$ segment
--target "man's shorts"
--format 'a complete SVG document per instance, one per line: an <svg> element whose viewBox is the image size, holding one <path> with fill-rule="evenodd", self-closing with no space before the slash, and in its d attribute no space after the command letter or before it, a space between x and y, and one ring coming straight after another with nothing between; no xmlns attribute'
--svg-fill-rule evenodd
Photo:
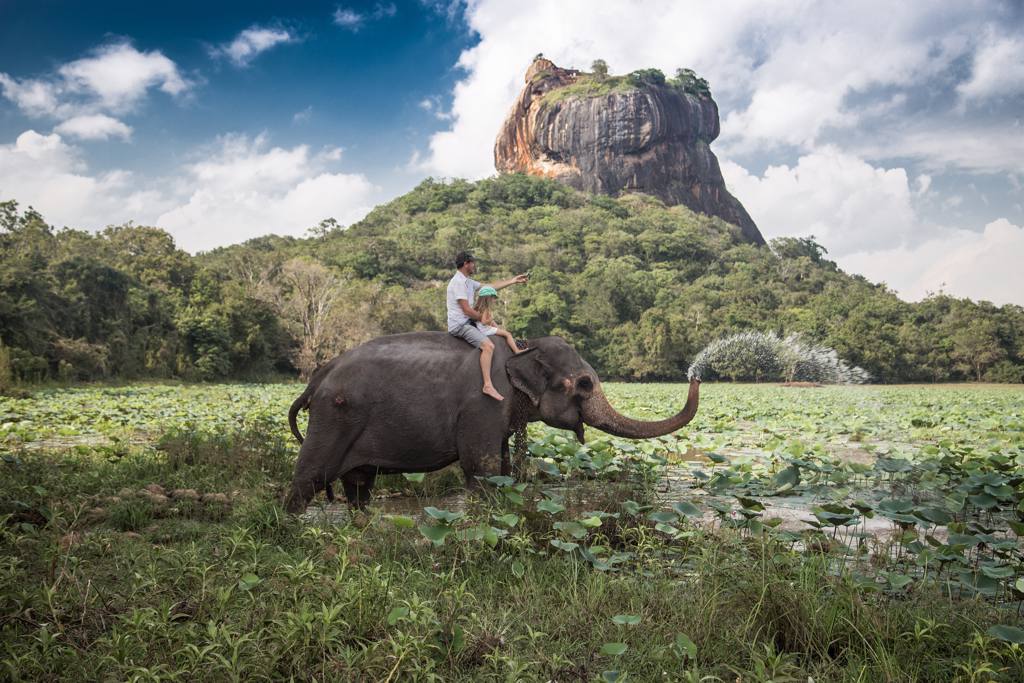
<svg viewBox="0 0 1024 683"><path fill-rule="evenodd" d="M471 322L467 322L456 330L449 333L454 336L458 337L466 341L476 348L480 348L481 345L486 338L483 332Z"/></svg>

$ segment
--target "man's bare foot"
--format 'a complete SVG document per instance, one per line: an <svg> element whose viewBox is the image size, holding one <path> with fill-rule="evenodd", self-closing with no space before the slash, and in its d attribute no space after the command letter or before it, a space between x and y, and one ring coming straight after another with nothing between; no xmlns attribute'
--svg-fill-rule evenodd
<svg viewBox="0 0 1024 683"><path fill-rule="evenodd" d="M504 398L492 385L485 385L482 390L482 394L483 393L501 402Z"/></svg>

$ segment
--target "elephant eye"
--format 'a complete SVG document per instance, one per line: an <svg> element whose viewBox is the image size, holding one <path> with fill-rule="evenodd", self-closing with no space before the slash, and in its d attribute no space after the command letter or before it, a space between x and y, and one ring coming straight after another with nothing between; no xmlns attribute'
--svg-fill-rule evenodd
<svg viewBox="0 0 1024 683"><path fill-rule="evenodd" d="M576 386L578 391L589 392L593 390L594 386L592 380L587 376L581 376L577 381Z"/></svg>

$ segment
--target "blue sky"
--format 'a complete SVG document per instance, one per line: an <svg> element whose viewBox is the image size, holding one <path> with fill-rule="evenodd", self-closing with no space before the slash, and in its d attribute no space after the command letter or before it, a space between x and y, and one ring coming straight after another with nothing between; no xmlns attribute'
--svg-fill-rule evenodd
<svg viewBox="0 0 1024 683"><path fill-rule="evenodd" d="M177 3L169 7L133 2L96 2L86 11L63 2L0 3L0 198L33 205L55 224L91 229L128 221L162 226L192 252L272 232L297 235L328 215L347 225L427 176L481 178L493 173L492 143L533 55L540 51L563 66L584 67L601 57L618 73L644 67L692 67L709 79L721 112L722 134L713 146L731 191L745 204L766 237L816 235L842 267L893 287L908 300L939 290L1001 303L1024 301L1024 36L1024 10L1021 2L781 2L742 0L715 5L667 0L396 1L365 3Z"/></svg>
<svg viewBox="0 0 1024 683"><path fill-rule="evenodd" d="M126 42L139 52L157 51L173 61L189 88L179 98L151 89L135 109L121 118L133 129L129 144L90 140L85 147L90 170L99 171L128 166L150 175L172 173L198 147L228 133L252 136L267 132L274 145L288 148L301 144L344 147L346 165L377 176L385 188L406 188L412 181L389 178L389 171L407 162L411 148L443 123L419 104L425 99L449 93L458 74L453 64L472 38L463 22L450 20L444 11L417 3L298 3L296 10L279 3L238 3L235 8L210 12L210 3L176 3L173 7L134 2L98 3L96 12L67 11L66 3L14 2L0 8L0 70L17 79L44 78L62 65L88 56L101 47ZM251 28L287 34L288 38L240 63L212 53ZM28 115L8 100L0 108L0 139L11 141L26 129L45 130L53 118ZM356 24L339 25L333 18L338 8L364 17Z"/></svg>

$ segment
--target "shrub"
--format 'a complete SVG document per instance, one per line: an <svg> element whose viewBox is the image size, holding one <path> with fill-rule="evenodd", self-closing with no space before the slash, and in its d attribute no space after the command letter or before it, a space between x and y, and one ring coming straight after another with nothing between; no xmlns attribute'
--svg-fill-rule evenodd
<svg viewBox="0 0 1024 683"><path fill-rule="evenodd" d="M681 68L676 70L675 77L669 82L672 86L682 90L687 93L699 96L710 97L710 88L707 80L698 76L692 69L685 68Z"/></svg>
<svg viewBox="0 0 1024 683"><path fill-rule="evenodd" d="M1024 366L1005 359L996 363L984 373L984 379L986 382L1009 383L1020 383L1024 382Z"/></svg>
<svg viewBox="0 0 1024 683"><path fill-rule="evenodd" d="M645 85L657 85L661 86L666 84L666 78L664 74L660 69L651 68L633 71L627 76L631 83L638 87Z"/></svg>

